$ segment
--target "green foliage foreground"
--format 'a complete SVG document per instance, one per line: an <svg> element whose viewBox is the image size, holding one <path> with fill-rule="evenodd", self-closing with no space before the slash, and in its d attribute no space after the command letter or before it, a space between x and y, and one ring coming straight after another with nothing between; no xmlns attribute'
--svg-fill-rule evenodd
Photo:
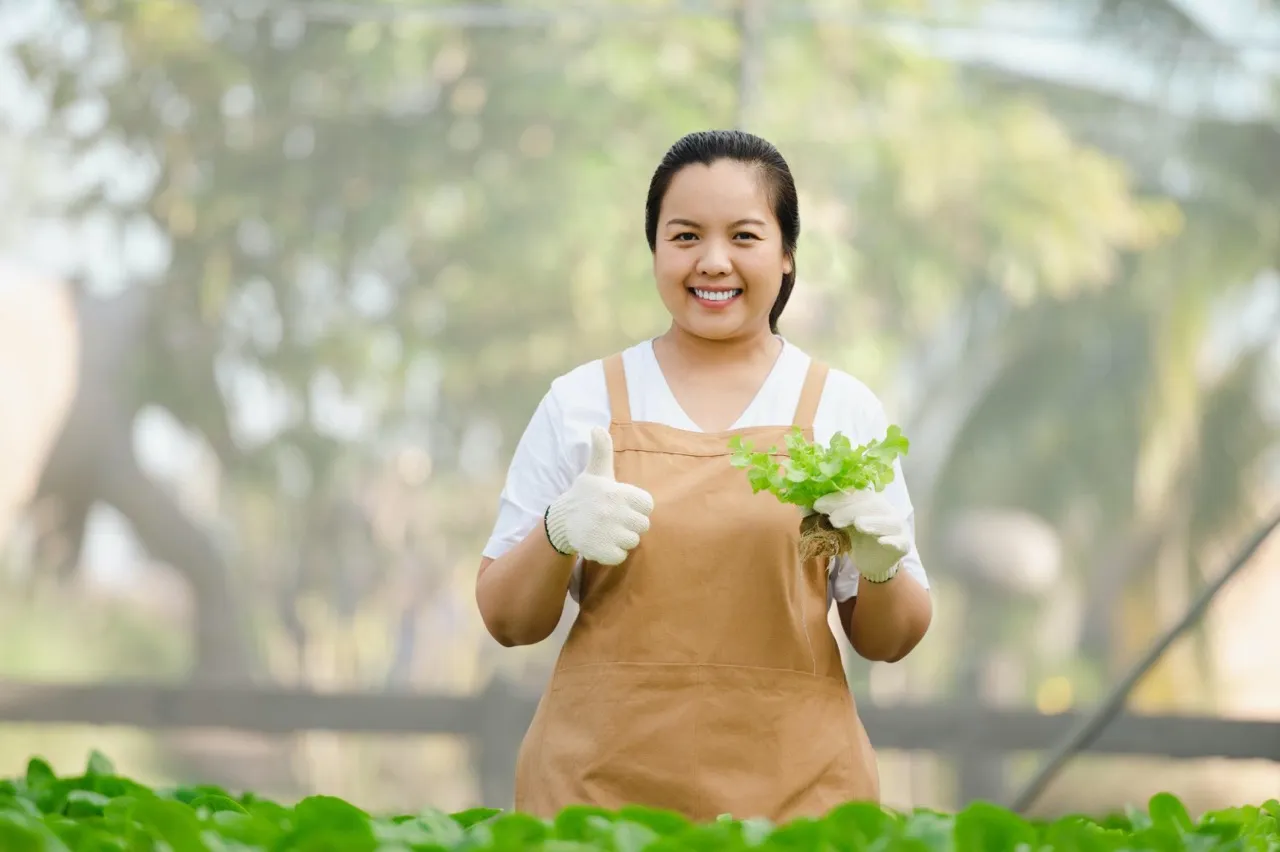
<svg viewBox="0 0 1280 852"><path fill-rule="evenodd" d="M290 808L250 794L235 796L218 788L200 785L157 791L118 775L107 759L94 753L83 775L59 778L45 761L33 758L24 777L0 782L0 851L13 852L136 850L202 851L299 850L334 852L544 849L549 851L632 850L974 850L997 852L1001 850L1157 850L1280 850L1280 802L1211 812L1194 822L1177 798L1164 793L1153 798L1146 812L1135 810L1101 820L1077 816L1050 822L1029 821L991 804L977 803L954 815L922 810L902 814L863 804L844 805L820 820L799 820L778 827L763 821L722 819L709 825L693 825L672 814L637 808L611 812L582 807L568 808L552 821L489 809L477 809L450 815L430 809L411 815L375 817L338 798L308 796Z"/></svg>

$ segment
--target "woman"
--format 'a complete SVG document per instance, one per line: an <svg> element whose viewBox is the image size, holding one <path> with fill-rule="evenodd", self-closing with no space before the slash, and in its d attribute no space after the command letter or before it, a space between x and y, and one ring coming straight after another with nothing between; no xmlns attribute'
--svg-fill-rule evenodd
<svg viewBox="0 0 1280 852"><path fill-rule="evenodd" d="M800 516L766 492L753 495L743 472L729 465L729 438L741 434L759 446L780 445L793 423L824 444L837 429L860 443L883 436L888 424L878 398L858 380L813 361L777 334L777 323L794 285L799 220L796 188L786 162L769 142L741 132L704 132L685 136L671 148L652 178L645 211L658 291L673 320L664 334L554 380L516 449L477 581L477 602L488 631L504 646L535 644L553 633L569 593L581 606L517 760L516 810L547 817L572 804L663 807L703 822L724 813L782 821L825 812L843 801L880 799L875 756L856 712L827 619L833 599L851 646L868 660L898 661L920 641L932 618L927 582L913 543L912 509L900 472L886 492L827 497L814 507L855 540L852 558L803 564L797 553Z"/></svg>

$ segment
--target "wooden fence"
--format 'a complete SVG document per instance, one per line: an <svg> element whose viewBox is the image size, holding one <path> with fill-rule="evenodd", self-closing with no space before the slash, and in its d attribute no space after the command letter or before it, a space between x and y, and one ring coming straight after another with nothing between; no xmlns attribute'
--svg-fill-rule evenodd
<svg viewBox="0 0 1280 852"><path fill-rule="evenodd" d="M484 804L500 807L510 806L513 765L519 744L536 706L537 698L499 679L479 694L467 696L407 693L331 693L252 685L159 684L152 682L110 682L79 685L0 681L0 723L83 724L159 730L217 728L276 734L315 730L389 734L448 735L466 738L472 744L473 763ZM937 752L944 754L1043 751L1055 746L1081 719L1076 712L1048 715L1029 710L956 705L876 705L865 701L858 709L872 741L878 749ZM1197 716L1120 714L1084 750L1094 753L1160 756L1183 759L1215 757L1280 761L1280 720L1250 720Z"/></svg>

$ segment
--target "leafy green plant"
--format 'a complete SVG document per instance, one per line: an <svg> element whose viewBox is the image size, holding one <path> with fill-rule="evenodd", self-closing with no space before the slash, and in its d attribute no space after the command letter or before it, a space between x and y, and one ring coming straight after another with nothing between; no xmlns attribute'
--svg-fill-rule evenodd
<svg viewBox="0 0 1280 852"><path fill-rule="evenodd" d="M734 452L730 462L734 467L745 469L754 494L768 489L779 501L811 509L817 499L829 493L870 488L880 491L894 480L894 460L908 452L909 443L899 426L893 425L888 428L885 438L855 447L843 433L835 432L828 447L807 440L798 426L785 435L786 457L780 457L776 445L765 451L755 451L750 442L737 435L730 439L729 446Z"/></svg>
<svg viewBox="0 0 1280 852"><path fill-rule="evenodd" d="M890 425L884 438L856 446L842 433L836 432L826 447L806 439L801 429L794 427L785 437L785 456L774 446L765 451L758 451L739 435L730 439L731 465L745 471L753 492L770 491L780 502L796 505L811 512L816 501L827 494L868 489L880 491L895 479L894 462L909 451L909 442L898 425ZM800 547L802 558L832 557L848 551L850 544L847 534L833 528L825 515L809 514L802 519Z"/></svg>
<svg viewBox="0 0 1280 852"><path fill-rule="evenodd" d="M1194 821L1180 801L1166 793L1153 797L1146 812L1133 809L1104 820L1074 815L1050 822L1029 820L989 803L976 803L953 815L922 809L902 813L867 803L845 803L820 818L798 819L783 825L726 815L702 825L665 811L630 806L616 811L584 806L566 808L552 820L482 808L451 814L428 808L409 815L374 815L333 796L310 796L289 807L246 793L238 796L207 784L158 791L116 774L109 761L95 753L83 775L60 778L44 760L32 759L24 777L0 782L0 849L15 852L70 852L74 850L137 852L436 852L515 852L522 849L567 852L672 852L684 850L849 852L875 849L884 852L1004 852L1008 850L1095 852L1193 850L1204 852L1280 852L1280 801L1211 812Z"/></svg>

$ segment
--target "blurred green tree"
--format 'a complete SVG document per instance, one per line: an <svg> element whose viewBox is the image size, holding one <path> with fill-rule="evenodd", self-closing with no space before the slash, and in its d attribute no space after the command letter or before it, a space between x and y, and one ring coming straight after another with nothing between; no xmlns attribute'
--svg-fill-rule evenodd
<svg viewBox="0 0 1280 852"><path fill-rule="evenodd" d="M491 513L493 477L553 374L662 328L663 311L650 290L640 216L647 177L665 147L683 132L734 121L739 43L730 18L655 16L605 25L569 12L523 30L430 23L382 4L348 20L326 20L298 5L243 7L147 0L59 4L58 20L15 47L50 109L41 137L74 157L105 151L150 175L135 192L114 172L87 186L67 213L159 227L171 261L159 278L129 282L143 320L124 336L132 367L110 383L122 435L142 405L162 406L201 435L222 460L236 507L237 581L281 600L280 606L209 599L206 616L245 607L245 621L289 622L305 638L298 598L313 591L345 613L379 578L350 579L360 565L388 562L377 533L340 507L406 446L427 451L436 534L451 542L435 562L469 561ZM957 349L937 385L978 388L956 443L921 487L928 530L940 530L965 505L1017 503L1065 525L1070 505L1131 493L1140 432L1166 427L1164 417L1123 423L1104 435L1117 459L1097 462L1108 485L1092 488L1061 440L1095 447L1071 423L1054 371L1089 368L1066 334L1110 328L1123 349L1130 324L1148 325L1158 299L1130 281L1177 260L1199 218L1179 211L1130 150L1054 114L1077 91L1016 88L865 27L777 21L764 41L766 78L755 129L778 142L794 164L805 197L800 289L783 331L884 390L898 365L930 353L964 319L972 347ZM1139 415L1130 393L1178 392L1177 377L1158 382L1144 353L1103 420ZM191 549L207 531L187 530L186 574L200 588ZM196 670L236 656L208 647L196 653ZM1224 247L1203 236L1203 262L1213 269ZM1074 355L1026 352L1058 341ZM1197 318L1206 296L1171 314ZM542 4L510 2L494 10L546 10ZM912 3L884 3L885 11L918 12ZM102 410L85 409L84 422L102 423ZM1223 166L1214 147L1202 168ZM1136 508L1110 522L1120 532ZM1207 211L1206 228L1227 221Z"/></svg>

